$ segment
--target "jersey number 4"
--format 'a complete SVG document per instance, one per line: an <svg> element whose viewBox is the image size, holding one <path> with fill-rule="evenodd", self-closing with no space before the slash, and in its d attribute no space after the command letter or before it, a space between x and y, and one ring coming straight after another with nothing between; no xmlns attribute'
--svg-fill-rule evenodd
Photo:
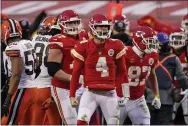
<svg viewBox="0 0 188 126"><path fill-rule="evenodd" d="M106 57L99 57L98 61L96 65L96 71L101 72L101 77L105 77L109 76L109 70L108 72L109 69L107 65Z"/></svg>

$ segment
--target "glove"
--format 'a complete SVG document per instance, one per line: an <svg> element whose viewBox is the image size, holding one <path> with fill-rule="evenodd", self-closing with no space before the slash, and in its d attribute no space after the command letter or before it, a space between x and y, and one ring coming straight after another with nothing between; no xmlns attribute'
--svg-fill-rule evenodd
<svg viewBox="0 0 188 126"><path fill-rule="evenodd" d="M2 117L5 116L7 117L9 113L9 109L11 102L12 94L10 94L8 93L6 98L2 107L2 116L1 114Z"/></svg>
<svg viewBox="0 0 188 126"><path fill-rule="evenodd" d="M121 97L123 98L118 98L118 105L121 107L125 106L125 105L129 99L128 97Z"/></svg>
<svg viewBox="0 0 188 126"><path fill-rule="evenodd" d="M79 80L79 84L84 84L84 79L83 75L80 75Z"/></svg>
<svg viewBox="0 0 188 126"><path fill-rule="evenodd" d="M159 96L155 96L155 97L152 102L152 104L156 109L160 109L161 105L161 104Z"/></svg>

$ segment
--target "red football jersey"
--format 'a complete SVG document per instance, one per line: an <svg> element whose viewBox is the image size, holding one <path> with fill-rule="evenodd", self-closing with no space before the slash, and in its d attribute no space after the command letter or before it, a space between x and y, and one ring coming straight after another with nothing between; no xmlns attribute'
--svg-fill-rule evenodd
<svg viewBox="0 0 188 126"><path fill-rule="evenodd" d="M128 74L130 89L130 99L133 100L137 99L144 95L145 86L146 80L148 77L150 73L151 69L152 68L154 67L158 60L158 56L157 53L146 54L142 57L137 56L136 47L127 47L129 46L125 47L126 51L125 55L126 65ZM121 87L117 87L117 93L119 97L122 97L122 89Z"/></svg>
<svg viewBox="0 0 188 126"><path fill-rule="evenodd" d="M50 49L60 49L63 54L63 59L61 63L61 67L64 72L68 74L72 74L73 62L73 57L71 55L71 51L74 47L77 42L88 39L87 33L83 30L81 31L80 31L77 38L75 38L65 34L60 34L56 35L49 39L50 43ZM52 85L56 86L56 87L68 89L70 88L70 83L68 82L61 82L63 81L57 80L54 76L52 79Z"/></svg>
<svg viewBox="0 0 188 126"><path fill-rule="evenodd" d="M81 42L77 44L72 52L72 53L74 57L83 61L84 61L83 71L84 77L84 82L85 82L84 86L94 90L111 90L115 88L116 68L116 59L117 59L123 56L125 52L125 50L122 42L118 40L107 39L104 41L106 41L101 49L101 51L99 45L101 44L96 44L93 39L89 39Z"/></svg>
<svg viewBox="0 0 188 126"><path fill-rule="evenodd" d="M183 70L188 77L188 62L186 56L186 54L185 50L183 50L180 55L177 55L179 58L181 62L181 64L183 68ZM180 87L180 86L177 80L176 81L176 76L174 79L174 84L176 87ZM175 54L175 53L174 52L174 54Z"/></svg>

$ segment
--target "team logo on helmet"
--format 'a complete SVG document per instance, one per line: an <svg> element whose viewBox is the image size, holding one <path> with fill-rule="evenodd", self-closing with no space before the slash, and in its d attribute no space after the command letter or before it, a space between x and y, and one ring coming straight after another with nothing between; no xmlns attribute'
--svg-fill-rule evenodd
<svg viewBox="0 0 188 126"><path fill-rule="evenodd" d="M114 54L114 50L113 49L109 49L108 54L109 56L113 56Z"/></svg>
<svg viewBox="0 0 188 126"><path fill-rule="evenodd" d="M135 35L138 37L140 37L144 36L145 32L141 31L137 31Z"/></svg>
<svg viewBox="0 0 188 126"><path fill-rule="evenodd" d="M153 65L154 61L153 57L152 59L151 57L149 60L149 65Z"/></svg>

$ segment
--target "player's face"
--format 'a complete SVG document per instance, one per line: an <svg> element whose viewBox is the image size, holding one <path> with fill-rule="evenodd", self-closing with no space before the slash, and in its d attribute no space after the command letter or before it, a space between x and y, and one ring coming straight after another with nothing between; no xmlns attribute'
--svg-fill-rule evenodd
<svg viewBox="0 0 188 126"><path fill-rule="evenodd" d="M100 26L97 26L95 27L96 31L97 32L99 36L107 36L109 31L110 26L104 26L106 25L102 26L98 25Z"/></svg>
<svg viewBox="0 0 188 126"><path fill-rule="evenodd" d="M75 20L77 21L73 21L65 22L65 27L67 31L65 31L69 34L77 34L79 30L80 22L80 20Z"/></svg>

